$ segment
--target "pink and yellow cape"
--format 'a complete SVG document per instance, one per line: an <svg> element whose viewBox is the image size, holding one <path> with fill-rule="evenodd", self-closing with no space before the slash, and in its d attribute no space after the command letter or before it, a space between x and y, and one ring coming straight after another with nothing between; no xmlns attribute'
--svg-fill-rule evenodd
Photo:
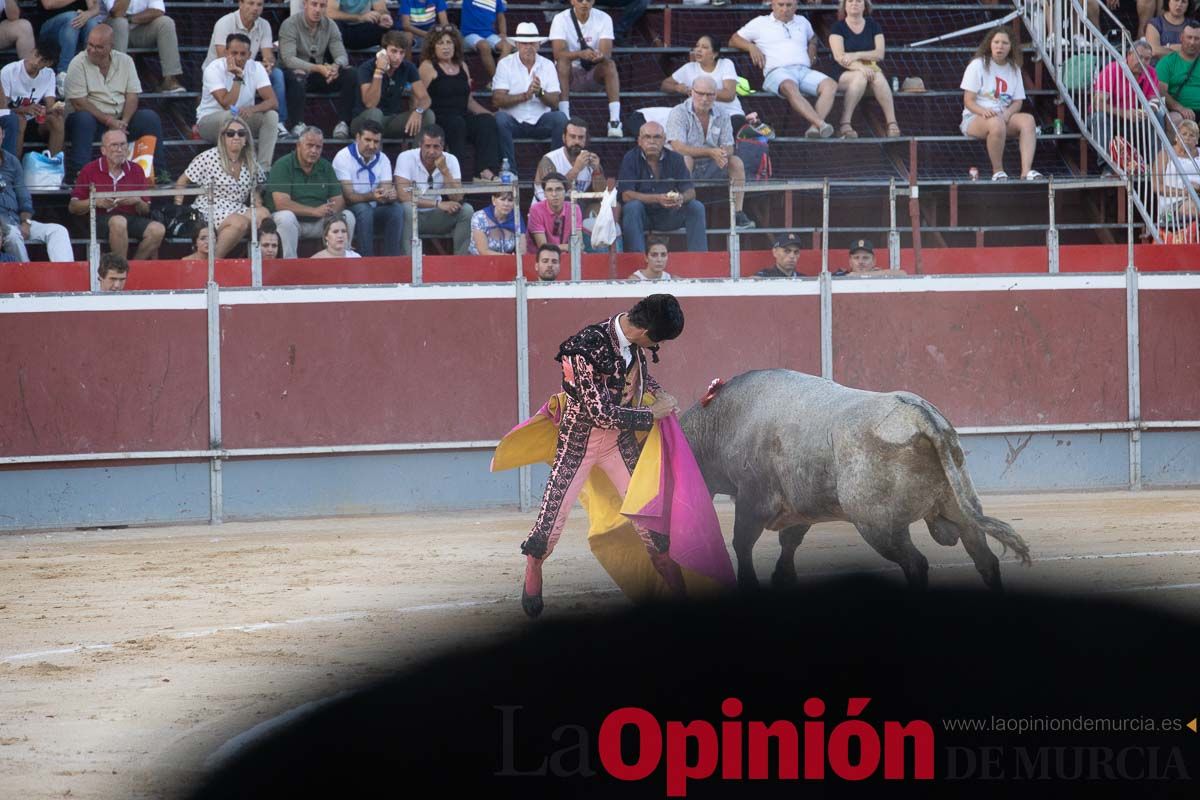
<svg viewBox="0 0 1200 800"><path fill-rule="evenodd" d="M624 500L601 470L592 471L579 497L589 519L588 543L593 553L627 597L636 602L669 595L666 586L654 568L630 520L670 537L670 554L682 566L689 595L707 594L735 584L734 573L709 492L675 415L657 421L650 432L637 434L644 446ZM567 397L562 393L552 396L536 414L510 431L500 442L492 459L491 471L500 471L536 463L553 463L556 447L558 426ZM653 402L653 396L647 395L646 404Z"/></svg>

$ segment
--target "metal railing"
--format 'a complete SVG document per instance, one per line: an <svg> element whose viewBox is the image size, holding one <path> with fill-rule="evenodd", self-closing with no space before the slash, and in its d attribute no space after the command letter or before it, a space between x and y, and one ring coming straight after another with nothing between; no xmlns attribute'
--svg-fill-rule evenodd
<svg viewBox="0 0 1200 800"><path fill-rule="evenodd" d="M413 192L411 201L399 200L411 207L407 210L411 215L411 240L410 244L412 276L410 281L415 285L423 284L423 247L419 227L420 214L433 209L419 209L418 200L423 197L447 195L465 196L470 195L493 195L506 190L512 192L514 197L515 237L514 247L515 269L514 279L518 280L523 277L523 257L525 249L527 232L521 223L520 190L516 182L509 184L497 182L478 182L452 187L422 187L415 183L409 185L418 191Z"/></svg>
<svg viewBox="0 0 1200 800"><path fill-rule="evenodd" d="M1069 109L1085 138L1113 172L1130 182L1132 203L1154 240L1161 243L1165 232L1175 242L1196 242L1195 214L1175 214L1171 211L1190 205L1200 210L1200 201L1194 185L1182 177L1200 170L1186 170L1166 131L1171 125L1161 101L1151 102L1137 81L1126 59L1130 52L1141 69L1150 66L1138 55L1131 38L1103 2L1099 6L1105 26L1121 32L1118 44L1114 44L1090 21L1080 0L1016 0L1042 62L1058 88L1062 102ZM1100 71L1115 63L1117 91L1135 104L1126 108L1112 96L1097 103L1095 81ZM1166 187L1173 174L1180 186Z"/></svg>

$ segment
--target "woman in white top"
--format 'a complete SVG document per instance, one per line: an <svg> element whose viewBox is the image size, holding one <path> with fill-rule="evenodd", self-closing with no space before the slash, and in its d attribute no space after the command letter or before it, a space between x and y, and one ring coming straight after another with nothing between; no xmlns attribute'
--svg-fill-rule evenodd
<svg viewBox="0 0 1200 800"><path fill-rule="evenodd" d="M718 88L715 105L730 116L735 134L745 124L746 116L736 92L738 76L732 60L719 57L720 45L714 36L703 34L697 40L690 54L690 61L661 82L661 91L690 96L691 86L694 80L702 74L712 77Z"/></svg>
<svg viewBox="0 0 1200 800"><path fill-rule="evenodd" d="M1019 46L1015 46L1007 28L995 27L985 36L964 74L960 88L964 90L964 108L960 130L968 137L985 140L992 171L992 181L1008 180L1008 176L1003 167L1003 155L1007 136L1018 136L1021 164L1021 177L1027 181L1044 177L1032 168L1036 139L1034 116L1019 111L1026 96L1021 72L1022 60Z"/></svg>
<svg viewBox="0 0 1200 800"><path fill-rule="evenodd" d="M314 254L311 258L361 258L360 254L348 248L349 240L349 229L342 215L328 217L324 220L322 238L326 247Z"/></svg>
<svg viewBox="0 0 1200 800"><path fill-rule="evenodd" d="M1198 154L1197 144L1200 140L1200 126L1194 121L1186 120L1179 123L1173 150L1179 165L1178 169L1166 150L1158 155L1153 175L1159 178L1157 190L1158 196L1157 216L1159 225L1174 230L1197 218L1197 210L1188 195L1186 185L1190 182L1200 193L1200 166L1197 162Z"/></svg>
<svg viewBox="0 0 1200 800"><path fill-rule="evenodd" d="M669 280L673 278L666 270L669 254L666 241L658 237L648 237L645 256L646 260L644 267L631 275L631 280L641 281Z"/></svg>

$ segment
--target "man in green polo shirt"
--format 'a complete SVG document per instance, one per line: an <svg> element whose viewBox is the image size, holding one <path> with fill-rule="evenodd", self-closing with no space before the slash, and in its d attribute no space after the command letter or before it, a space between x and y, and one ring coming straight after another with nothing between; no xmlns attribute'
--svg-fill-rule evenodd
<svg viewBox="0 0 1200 800"><path fill-rule="evenodd" d="M320 129L310 126L303 131L298 140L295 152L276 160L271 169L264 201L273 214L281 241L283 258L296 258L299 237L320 238L325 217L339 215L345 220L352 241L355 227L354 215L346 211L341 186L330 161L322 158L323 134Z"/></svg>
<svg viewBox="0 0 1200 800"><path fill-rule="evenodd" d="M1169 109L1182 115L1184 119L1195 120L1200 109L1200 69L1197 62L1200 57L1200 23L1190 19L1185 24L1181 37L1179 51L1171 53L1159 61L1156 67L1158 77L1161 87L1165 89L1166 103Z"/></svg>

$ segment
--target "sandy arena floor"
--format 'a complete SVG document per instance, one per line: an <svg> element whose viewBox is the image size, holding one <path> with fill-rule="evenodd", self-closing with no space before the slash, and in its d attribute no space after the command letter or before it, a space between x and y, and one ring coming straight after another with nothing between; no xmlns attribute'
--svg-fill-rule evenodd
<svg viewBox="0 0 1200 800"><path fill-rule="evenodd" d="M332 694L432 652L484 641L528 624L517 603L522 562L516 547L534 518L532 512L461 513L386 517L0 536L0 798L169 798L234 737L292 708ZM1011 522L1033 547L1034 568L1004 562L1005 585L1011 588L1055 588L1084 593L1119 593L1200 616L1200 491L986 497L985 511ZM585 612L625 602L587 550L578 511L547 569L547 616ZM819 525L809 534L797 557L800 576L877 571L900 578L900 571L872 552L851 527ZM931 585L982 584L961 547L942 549L914 525L914 540L932 564ZM774 534L766 533L756 552L759 576L765 581L779 552ZM727 538L732 532L732 505L718 504Z"/></svg>

